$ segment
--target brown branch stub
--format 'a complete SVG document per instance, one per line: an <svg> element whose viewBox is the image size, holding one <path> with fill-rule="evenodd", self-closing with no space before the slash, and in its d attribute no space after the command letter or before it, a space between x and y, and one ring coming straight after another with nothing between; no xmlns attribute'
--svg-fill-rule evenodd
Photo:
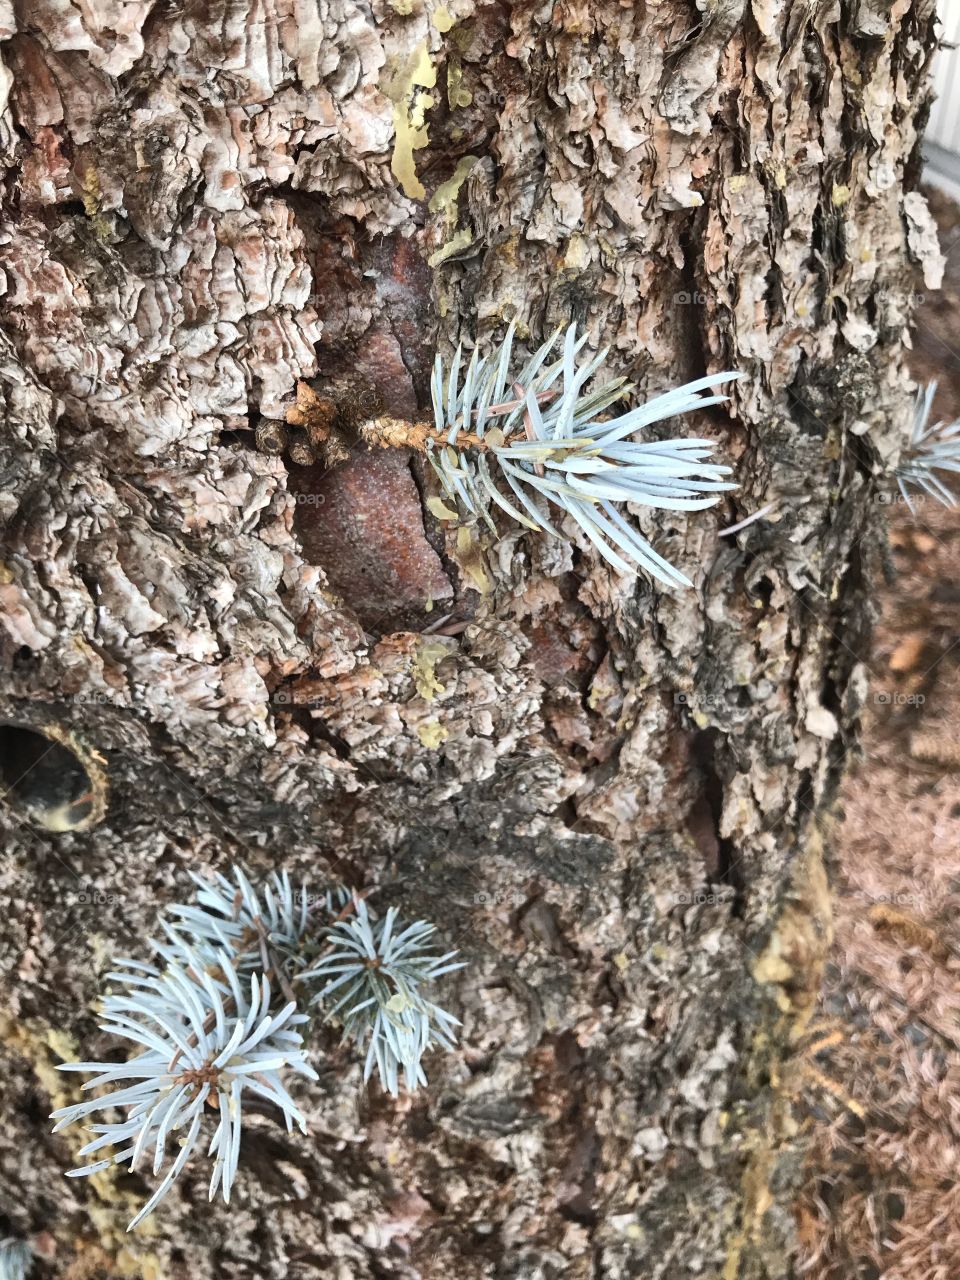
<svg viewBox="0 0 960 1280"><path fill-rule="evenodd" d="M289 443L288 433L284 424L276 420L270 419L262 419L255 428L255 443L258 450L272 456L281 456L286 450Z"/></svg>
<svg viewBox="0 0 960 1280"><path fill-rule="evenodd" d="M303 380L297 382L296 402L286 411L286 421L288 425L303 428L311 445L315 448L326 442L330 437L337 414L336 404L329 397L320 395Z"/></svg>
<svg viewBox="0 0 960 1280"><path fill-rule="evenodd" d="M294 465L302 467L312 467L317 460L315 451L307 439L295 438L290 441L288 452L290 460Z"/></svg>
<svg viewBox="0 0 960 1280"><path fill-rule="evenodd" d="M424 452L428 440L435 435L427 422L413 422L387 417L379 417L370 420L360 426L360 434L363 440L369 444L382 448L394 448L409 447Z"/></svg>
<svg viewBox="0 0 960 1280"><path fill-rule="evenodd" d="M442 448L448 444L448 430L437 431L433 422L426 420L412 420L383 415L367 419L358 425L359 436L370 446L386 449L395 448L410 448L424 453L430 448ZM287 423L296 425L308 421L317 404L329 405L331 414L337 414L332 402L318 396L302 381L298 386L298 402L287 413ZM503 446L504 434L499 427L489 428L483 436L460 428L456 437L456 447L482 453ZM521 386L515 384L518 398L488 406L486 413L491 418L507 414L526 405ZM536 398L542 405L556 398L557 392L550 390L537 393ZM307 430L312 444L318 442L307 425ZM532 430L532 423L527 429L528 439Z"/></svg>
<svg viewBox="0 0 960 1280"><path fill-rule="evenodd" d="M384 416L369 420L360 427L360 434L366 443L382 448L411 448L424 453L428 447L442 447L447 444L446 433L438 433L428 421L413 422ZM468 448L481 452L488 451L492 442L473 433L460 431L456 440L457 449Z"/></svg>
<svg viewBox="0 0 960 1280"><path fill-rule="evenodd" d="M360 425L359 434L368 444L383 448L409 447L424 453L428 447L445 447L448 443L448 430L438 431L429 420L413 421L385 416L369 419ZM503 431L498 427L491 427L482 435L467 431L461 427L456 436L456 448L483 452L502 447L505 439ZM486 413L491 418L505 415L523 407L526 439L536 438L522 386L515 382L514 389L518 398L488 406ZM557 397L557 391L548 390L535 393L538 404L548 404ZM478 414L474 409L472 418Z"/></svg>

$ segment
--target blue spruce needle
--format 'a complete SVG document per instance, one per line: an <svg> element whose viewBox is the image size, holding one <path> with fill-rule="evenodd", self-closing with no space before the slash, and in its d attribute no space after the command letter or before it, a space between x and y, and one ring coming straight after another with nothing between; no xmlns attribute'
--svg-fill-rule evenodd
<svg viewBox="0 0 960 1280"><path fill-rule="evenodd" d="M199 1142L204 1105L209 1103L220 1118L206 1153L216 1158L208 1190L211 1200L219 1187L228 1203L238 1163L244 1091L252 1093L278 1106L289 1130L294 1122L306 1133L306 1122L282 1082L280 1072L289 1071L318 1079L305 1060L301 1036L291 1028L307 1020L291 1002L272 1015L270 981L258 975L241 978L224 952L218 956L221 980L170 967L160 976L148 966L137 965L131 974L110 975L130 983L129 993L109 996L104 1002L105 1021L100 1028L132 1043L144 1051L125 1063L91 1062L63 1064L60 1070L96 1073L83 1089L133 1081L105 1095L54 1111L55 1131L98 1112L120 1106L128 1111L125 1120L91 1125L95 1137L81 1149L80 1156L90 1156L106 1147L115 1148L110 1156L70 1171L69 1176L84 1176L127 1161L135 1171L152 1153L152 1173L160 1173L170 1144L180 1146L171 1167L128 1229L137 1225L167 1193Z"/></svg>
<svg viewBox="0 0 960 1280"><path fill-rule="evenodd" d="M420 1059L433 1044L452 1049L457 1019L428 1000L420 988L461 965L452 962L454 951L438 956L428 944L435 927L423 921L399 928L395 907L374 924L364 902L340 886L310 898L304 885L295 892L286 873L273 876L259 891L240 867L234 867L232 880L218 873L211 882L195 875L196 905L174 905L175 923L161 920L165 940L152 942L159 964L120 958L107 977L112 986L102 1003L101 1029L131 1044L136 1054L127 1061L64 1063L59 1070L92 1074L82 1089L111 1091L54 1111L55 1132L101 1113L79 1155L98 1158L69 1172L75 1178L123 1164L164 1176L128 1228L139 1224L167 1194L192 1155L205 1144L204 1122L217 1120L205 1154L214 1160L208 1190L229 1203L237 1172L245 1104L269 1102L281 1112L288 1131L295 1125L306 1133L306 1121L284 1082L291 1075L319 1078L308 1062L300 1029L310 1020L291 996L296 983L326 983L313 1001L340 992L330 1014L339 1015L345 1038L370 1039L364 1079L376 1062L383 1085L396 1096L401 1070L408 1089L426 1082Z"/></svg>
<svg viewBox="0 0 960 1280"><path fill-rule="evenodd" d="M900 491L912 513L916 514L909 488L921 489L946 507L956 506L956 497L935 472L939 471L954 474L960 473L960 418L949 424L941 422L929 425L930 413L937 386L935 381L917 394L910 440L896 473Z"/></svg>
<svg viewBox="0 0 960 1280"><path fill-rule="evenodd" d="M463 967L463 962L454 962L455 950L438 956L429 943L435 927L421 920L398 930L396 908L390 908L382 920L371 922L365 902L359 900L353 917L338 922L326 931L332 947L314 968L301 975L301 981L328 980L313 1000L324 1001L336 994L336 1001L328 1008L327 1017L339 1016L347 1036L367 1045L363 1079L368 1081L375 1065L382 1085L396 1097L401 1073L409 1090L427 1082L422 1065L423 1054L435 1043L447 1049L453 1048L457 1019L424 997L421 987L446 973Z"/></svg>
<svg viewBox="0 0 960 1280"><path fill-rule="evenodd" d="M642 429L680 414L728 401L726 394L699 394L744 376L734 372L713 373L613 417L606 410L631 390L622 377L585 390L606 359L606 349L579 366L576 360L588 336L577 337L575 324L566 329L559 358L551 360L561 333L555 333L515 374L510 372L515 325L511 325L502 346L481 360L475 351L461 379L462 350L458 347L448 373L437 355L431 386L437 439L426 442L427 455L447 496L494 528L488 511L493 503L525 527L560 536L544 508L544 500L573 519L601 554L619 573L635 574L639 568L669 586L691 586L689 579L657 553L617 509L627 504L688 512L710 507L736 485L727 479L732 468L709 460L715 443L698 438L638 441L631 438ZM508 498L495 475L513 496Z"/></svg>

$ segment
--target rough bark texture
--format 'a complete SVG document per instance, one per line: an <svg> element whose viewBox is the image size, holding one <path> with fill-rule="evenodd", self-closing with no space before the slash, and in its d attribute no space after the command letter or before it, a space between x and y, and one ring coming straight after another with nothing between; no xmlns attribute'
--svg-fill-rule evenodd
<svg viewBox="0 0 960 1280"><path fill-rule="evenodd" d="M915 185L934 11L928 0L624 5L612 0L514 5L422 0L0 1L2 356L2 719L49 732L110 780L107 815L61 835L27 822L29 737L4 730L4 913L0 1228L36 1241L38 1275L180 1277L778 1277L788 1274L802 1070L796 1061L828 931L821 821L855 725L864 682L853 653L868 618L879 506L908 408L902 354L913 289L935 286L940 262L930 218ZM78 1138L48 1135L45 1115L73 1086L51 1068L64 1057L108 1052L93 1008L110 953L141 950L157 909L186 893L186 870L233 861L367 886L438 923L471 962L445 992L464 1024L461 1052L431 1061L431 1089L399 1104L359 1089L359 1064L320 1031L322 1086L301 1091L312 1132L288 1138L266 1118L251 1121L236 1207L207 1206L200 1166L132 1238L122 1230L144 1183L129 1175L64 1182ZM365 415L422 410L432 350L495 341L515 316L524 343L576 318L645 393L721 367L747 371L730 412L713 410L682 428L714 436L742 486L734 502L691 518L634 514L659 548L696 579L697 590L674 596L613 575L571 529L569 546L503 526L499 540L434 520L431 477L408 455L363 452L328 471L297 424L288 438L296 461L254 447L274 440L302 379L335 404L346 449ZM773 515L724 540L717 530L773 499ZM445 613L468 625L455 635L422 634Z"/></svg>

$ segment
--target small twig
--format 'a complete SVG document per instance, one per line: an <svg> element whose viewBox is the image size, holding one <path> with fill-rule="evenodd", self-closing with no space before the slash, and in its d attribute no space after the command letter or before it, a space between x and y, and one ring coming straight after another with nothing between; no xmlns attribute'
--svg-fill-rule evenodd
<svg viewBox="0 0 960 1280"><path fill-rule="evenodd" d="M215 1013L211 1011L204 1020L203 1029L205 1034L211 1031L216 1021ZM178 1046L168 1065L168 1073L172 1074L182 1053L182 1049ZM223 1008L225 1013L231 1012L235 1006L235 1002L233 996L228 996L223 1002ZM188 1040L188 1044L195 1045L198 1041L196 1033L192 1033Z"/></svg>
<svg viewBox="0 0 960 1280"><path fill-rule="evenodd" d="M447 623L445 619L442 622L434 625L420 634L435 634L447 636L455 636L463 633L472 623L468 620L457 620ZM453 615L446 615L449 618Z"/></svg>
<svg viewBox="0 0 960 1280"><path fill-rule="evenodd" d="M421 634L431 634L438 631L453 617L452 613L447 613L434 620L421 630Z"/></svg>
<svg viewBox="0 0 960 1280"><path fill-rule="evenodd" d="M423 452L432 447L441 448L447 445L448 430L438 432L429 420L412 421L386 416L369 419L359 427L360 435L367 443L383 448L408 447ZM468 431L461 426L456 442L457 449L467 448L481 453L500 446L473 432ZM499 416L524 407L526 402L522 386L514 382L514 388L519 396L518 400L502 402L488 407L487 416ZM559 393L551 390L536 393L537 402L544 405L555 399ZM527 439L536 439L527 409L524 414ZM472 420L478 416L479 410L473 409L468 416Z"/></svg>
<svg viewBox="0 0 960 1280"><path fill-rule="evenodd" d="M425 421L411 421L384 416L370 419L359 427L360 437L368 444L382 448L408 447L423 453L429 448L442 448L447 446L447 432L437 432L432 423ZM461 430L457 437L457 448L468 448L484 453L491 447L488 441L474 433Z"/></svg>
<svg viewBox="0 0 960 1280"><path fill-rule="evenodd" d="M268 977L275 976L279 983L280 987L288 1002L295 1001L294 993L286 977L283 967L269 941L269 935L261 919L258 915L253 922L258 931L264 975Z"/></svg>
<svg viewBox="0 0 960 1280"><path fill-rule="evenodd" d="M355 910L357 905L375 891L374 886L361 892L353 890L350 900L343 907L335 918L333 924L339 923ZM322 904L322 899L309 908L311 912L318 909Z"/></svg>

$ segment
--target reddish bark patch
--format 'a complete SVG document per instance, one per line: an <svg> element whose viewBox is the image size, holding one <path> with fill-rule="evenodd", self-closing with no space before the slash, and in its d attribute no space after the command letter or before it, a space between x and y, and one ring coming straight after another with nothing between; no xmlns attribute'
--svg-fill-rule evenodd
<svg viewBox="0 0 960 1280"><path fill-rule="evenodd" d="M364 264L375 271L375 291L374 312L382 326L384 321L403 354L403 362L420 404L430 403L429 380L435 350L437 321L433 297L433 273L421 254L416 239L396 235L373 240L364 249Z"/></svg>
<svg viewBox="0 0 960 1280"><path fill-rule="evenodd" d="M415 415L419 405L429 403L429 383L437 325L432 296L433 276L414 239L396 235L367 240L354 238L347 223L336 223L327 234L312 239L310 252L315 284L314 303L323 320L323 332L318 352L322 378L336 380L347 375L375 390L389 413Z"/></svg>
<svg viewBox="0 0 960 1280"><path fill-rule="evenodd" d="M308 561L323 566L331 586L367 629L382 633L403 628L420 629L429 619L428 603L451 599L454 591L437 553L425 538L421 501L404 451L363 453L329 472L319 467L290 469L291 490L297 494L296 526Z"/></svg>
<svg viewBox="0 0 960 1280"><path fill-rule="evenodd" d="M382 328L375 328L370 330L360 344L355 354L355 369L375 388L392 416L416 418L418 410L417 401L410 375L403 362L400 345L392 332Z"/></svg>
<svg viewBox="0 0 960 1280"><path fill-rule="evenodd" d="M565 631L555 622L547 620L530 629L530 638L532 642L531 660L538 678L549 687L566 682L573 686L577 686L588 665L588 659L571 643L569 628Z"/></svg>

